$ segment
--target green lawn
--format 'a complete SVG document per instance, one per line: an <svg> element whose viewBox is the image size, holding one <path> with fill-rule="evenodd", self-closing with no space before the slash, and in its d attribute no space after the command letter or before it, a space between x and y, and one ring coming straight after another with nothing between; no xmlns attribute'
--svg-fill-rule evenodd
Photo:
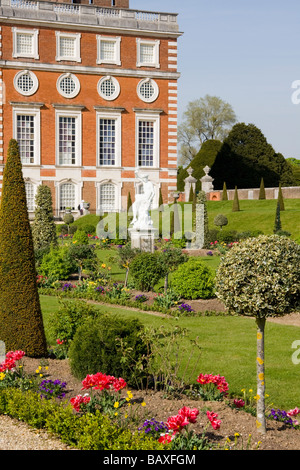
<svg viewBox="0 0 300 470"><path fill-rule="evenodd" d="M196 318L164 319L142 312L135 312L107 305L97 307L101 310L110 313L116 313L127 318L138 318L146 325L156 327L164 324L167 329L177 325L188 330L188 338L178 345L178 350L182 360L183 370L188 364L188 370L192 371L195 361L198 365L195 371L195 381L198 374L203 373L223 374L230 385L230 393L239 394L243 388L256 390L256 320L242 317L228 317L216 316ZM300 340L300 329L292 326L284 326L273 323L267 321L266 330L265 352L266 374L266 391L269 395L274 407L278 407L286 410L300 405L299 379L300 365L293 364L292 359L293 350L292 343L296 340ZM58 298L41 296L41 302L46 333L48 342L54 345L55 339L51 337L48 330L50 313L58 308ZM200 358L190 340L198 338L201 347ZM194 352L192 362L190 358L190 352Z"/></svg>
<svg viewBox="0 0 300 470"><path fill-rule="evenodd" d="M217 214L224 214L228 219L228 224L226 229L241 232L249 230L260 230L265 234L272 234L273 232L277 202L276 200L242 200L240 203L240 212L232 212L232 201L208 201L207 208L210 229L215 228L214 223L214 219ZM291 238L295 239L300 236L300 199L284 199L285 210L281 212L281 219L282 229L291 233Z"/></svg>

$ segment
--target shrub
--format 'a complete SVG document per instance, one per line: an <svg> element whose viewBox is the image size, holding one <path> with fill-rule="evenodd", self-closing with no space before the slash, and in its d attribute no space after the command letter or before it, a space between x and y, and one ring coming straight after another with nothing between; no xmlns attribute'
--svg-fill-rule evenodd
<svg viewBox="0 0 300 470"><path fill-rule="evenodd" d="M46 341L36 279L36 270L33 240L28 215L25 186L23 176L18 144L16 140L10 139L7 160L4 170L0 214L0 339L4 341L7 350L15 350L22 349L29 356L39 357L47 354Z"/></svg>
<svg viewBox="0 0 300 470"><path fill-rule="evenodd" d="M88 234L83 230L81 229L77 229L73 236L73 242L75 242L79 244L84 245L88 244L89 242Z"/></svg>
<svg viewBox="0 0 300 470"><path fill-rule="evenodd" d="M49 325L52 335L57 339L64 341L64 343L68 345L73 338L79 326L81 326L87 318L95 319L98 315L98 311L96 308L84 301L65 301L60 298L59 307L50 317Z"/></svg>
<svg viewBox="0 0 300 470"><path fill-rule="evenodd" d="M171 285L173 290L184 299L189 299L193 300L201 298L204 299L213 297L214 293L214 273L210 268L204 265L200 259L191 257L187 262L179 266L178 270L174 272Z"/></svg>
<svg viewBox="0 0 300 470"><path fill-rule="evenodd" d="M148 253L144 252L136 255L132 261L130 265L131 274L135 284L136 288L143 291L150 291L158 282L165 274L165 268L160 261L160 257L155 253Z"/></svg>
<svg viewBox="0 0 300 470"><path fill-rule="evenodd" d="M49 252L44 255L41 263L38 269L39 274L48 277L59 280L64 280L76 269L76 265L69 255L69 251L68 247L60 247L58 248L51 248Z"/></svg>
<svg viewBox="0 0 300 470"><path fill-rule="evenodd" d="M141 364L143 355L147 353L146 345L141 338L141 333L143 330L143 325L137 320L131 320L129 321L115 315L108 314L104 314L95 319L87 319L82 326L78 328L69 349L69 356L72 373L81 380L88 374L94 374L100 371L106 374L122 377L130 384L133 384L141 372L136 369L136 364ZM122 354L126 351L126 355Z"/></svg>

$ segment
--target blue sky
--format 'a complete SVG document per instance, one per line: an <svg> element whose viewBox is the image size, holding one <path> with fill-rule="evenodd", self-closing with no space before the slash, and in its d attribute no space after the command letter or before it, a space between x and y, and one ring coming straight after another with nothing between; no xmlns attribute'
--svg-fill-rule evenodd
<svg viewBox="0 0 300 470"><path fill-rule="evenodd" d="M296 90L291 87L294 81L299 80L298 100L300 96L300 0L150 0L130 0L130 8L143 10L178 13L179 28L183 33L178 42L178 68L181 75L179 82L179 123L189 102L206 95L217 96L231 104L238 118L238 122L253 123L259 128L276 151L282 153L286 158L291 157L300 159L300 104L292 103L292 95Z"/></svg>

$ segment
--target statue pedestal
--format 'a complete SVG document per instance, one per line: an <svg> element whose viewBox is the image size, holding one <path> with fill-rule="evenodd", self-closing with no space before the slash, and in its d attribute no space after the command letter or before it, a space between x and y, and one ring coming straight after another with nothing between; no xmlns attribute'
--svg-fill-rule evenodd
<svg viewBox="0 0 300 470"><path fill-rule="evenodd" d="M158 235L158 230L152 227L143 229L129 228L128 230L131 240L131 247L134 249L140 249L141 251L154 253L155 237L156 239Z"/></svg>

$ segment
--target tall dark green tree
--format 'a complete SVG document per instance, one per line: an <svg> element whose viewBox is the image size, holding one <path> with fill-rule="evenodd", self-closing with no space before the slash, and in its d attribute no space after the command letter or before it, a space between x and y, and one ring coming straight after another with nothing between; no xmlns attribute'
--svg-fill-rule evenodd
<svg viewBox="0 0 300 470"><path fill-rule="evenodd" d="M281 231L282 227L281 223L280 208L280 202L278 201L277 203L275 219L274 228L273 233L274 231L274 235L275 234Z"/></svg>
<svg viewBox="0 0 300 470"><path fill-rule="evenodd" d="M285 209L284 199L283 196L281 184L279 184L278 200L280 208L280 211L284 211Z"/></svg>
<svg viewBox="0 0 300 470"><path fill-rule="evenodd" d="M35 199L36 208L35 209L35 217L34 221L32 225L32 233L34 245L35 250L44 249L57 244L56 228L55 226L53 214L51 189L46 185L39 185L37 191Z"/></svg>
<svg viewBox="0 0 300 470"><path fill-rule="evenodd" d="M6 350L22 350L30 357L43 357L47 355L47 349L41 309L37 287L33 239L27 209L26 194L17 140L11 139L9 145L7 159L4 170L0 214L0 340L5 342Z"/></svg>
<svg viewBox="0 0 300 470"><path fill-rule="evenodd" d="M211 168L210 174L214 179L214 185L215 189L221 189L225 179L228 189L233 189L237 181L240 188L259 188L261 178L264 178L265 187L276 187L280 183L284 185L292 185L294 180L293 173L291 167L281 154L275 152L272 146L267 140L260 129L253 124L238 123L234 125L219 151Z"/></svg>

